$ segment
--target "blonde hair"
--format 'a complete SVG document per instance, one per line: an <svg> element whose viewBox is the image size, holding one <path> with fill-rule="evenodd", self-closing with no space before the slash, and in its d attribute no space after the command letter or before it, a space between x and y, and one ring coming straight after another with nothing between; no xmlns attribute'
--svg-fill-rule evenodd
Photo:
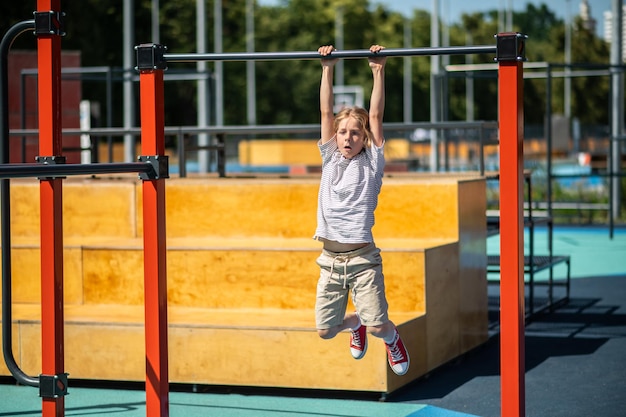
<svg viewBox="0 0 626 417"><path fill-rule="evenodd" d="M369 116L368 112L363 108L354 106L352 107L345 107L339 111L335 117L334 124L334 132L336 133L338 129L340 123L344 120L351 117L355 119L363 131L365 135L364 142L364 146L369 147L372 141L372 134L369 123Z"/></svg>

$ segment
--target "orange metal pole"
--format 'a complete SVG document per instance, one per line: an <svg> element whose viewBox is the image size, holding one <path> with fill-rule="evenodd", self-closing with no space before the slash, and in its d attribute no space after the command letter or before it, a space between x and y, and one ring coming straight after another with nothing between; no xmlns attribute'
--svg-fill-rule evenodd
<svg viewBox="0 0 626 417"><path fill-rule="evenodd" d="M524 344L525 308L524 283L523 198L523 69L522 61L512 61L499 62L499 93L500 167L501 253L500 307L501 339L501 415L508 417L525 416L525 381Z"/></svg>
<svg viewBox="0 0 626 417"><path fill-rule="evenodd" d="M42 369L43 375L58 375L64 373L63 257L62 186L62 179L41 179L40 184L41 272ZM37 39L38 61L39 145L39 156L61 156L61 150L61 44L60 35L39 35ZM42 417L64 416L64 396L54 398L42 398ZM37 0L37 10L42 12L60 11L60 0Z"/></svg>
<svg viewBox="0 0 626 417"><path fill-rule="evenodd" d="M146 391L147 417L165 417L169 415L168 348L168 337L166 265L165 196L165 179L143 180L144 261L146 366ZM164 156L164 115L163 70L140 70L141 149L142 155Z"/></svg>

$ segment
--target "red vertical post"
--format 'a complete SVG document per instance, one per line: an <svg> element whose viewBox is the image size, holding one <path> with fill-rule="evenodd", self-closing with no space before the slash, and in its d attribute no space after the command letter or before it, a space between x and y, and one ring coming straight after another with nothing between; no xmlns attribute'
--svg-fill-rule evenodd
<svg viewBox="0 0 626 417"><path fill-rule="evenodd" d="M64 374L63 258L62 185L62 180L45 178L40 180L41 274L41 315L42 337L42 374L52 376ZM59 34L38 34L37 40L38 56L39 157L58 157L62 154L61 143L61 40ZM42 417L64 416L64 396L42 397ZM37 11L46 13L51 12L60 12L60 0L37 0Z"/></svg>
<svg viewBox="0 0 626 417"><path fill-rule="evenodd" d="M145 316L146 366L146 412L149 417L167 417L169 413L168 350L168 335L166 265L165 195L165 178L143 180L143 204ZM163 70L149 65L145 68L139 63L140 79L141 145L142 155L165 160L164 131L164 99ZM149 54L156 50L150 46L139 46L138 57L145 51Z"/></svg>
<svg viewBox="0 0 626 417"><path fill-rule="evenodd" d="M523 138L524 134L523 91L523 67L524 39L523 35L512 33L497 34L499 67L498 76L499 103L500 163L501 259L500 301L501 385L501 415L507 417L525 416L525 387L524 334L525 326L523 204Z"/></svg>

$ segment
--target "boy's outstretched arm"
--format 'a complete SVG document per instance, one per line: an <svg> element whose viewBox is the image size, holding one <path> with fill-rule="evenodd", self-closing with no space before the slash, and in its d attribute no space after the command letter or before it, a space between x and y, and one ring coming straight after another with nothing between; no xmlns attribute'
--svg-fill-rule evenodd
<svg viewBox="0 0 626 417"><path fill-rule="evenodd" d="M318 51L323 58L321 59L322 71L320 86L320 102L321 124L321 142L324 143L332 139L334 135L334 109L333 86L334 66L338 60L327 57L336 49L331 45L319 47Z"/></svg>
<svg viewBox="0 0 626 417"><path fill-rule="evenodd" d="M384 142L383 125L383 121L385 105L385 76L384 69L386 61L386 57L382 56L377 56L368 58L370 69L371 67L373 78L373 85L370 103L369 116L370 128L372 132L374 144L379 147L383 146ZM379 45L372 45L369 50L375 53L385 48Z"/></svg>

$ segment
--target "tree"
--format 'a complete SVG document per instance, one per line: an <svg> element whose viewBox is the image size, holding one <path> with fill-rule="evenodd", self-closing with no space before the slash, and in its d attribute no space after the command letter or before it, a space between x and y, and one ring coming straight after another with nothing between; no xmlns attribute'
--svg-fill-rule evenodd
<svg viewBox="0 0 626 417"><path fill-rule="evenodd" d="M276 6L255 6L255 46L257 51L312 51L322 44L335 43L335 11L344 10L344 49L363 49L374 43L392 47L403 47L404 16L374 2L357 0L283 0ZM319 61L297 61L256 62L257 122L263 124L286 123L318 123ZM81 50L83 66L112 66L119 74L122 69L122 20L123 0L83 0L79 1L62 1L67 33L62 42L63 49ZM526 10L514 14L515 30L529 35L527 46L528 60L562 63L565 37L564 24L545 4L538 6L528 4ZM168 47L168 52L191 52L196 51L195 0L160 0L160 42ZM584 77L574 79L572 97L573 115L585 122L607 123L608 118L607 96L609 87L607 78ZM246 71L244 62L224 62L225 124L246 124ZM497 10L461 16L462 21L450 26L450 45L493 44L497 26ZM171 125L196 124L196 83L192 81L166 81L166 124ZM245 51L245 0L223 0L223 47L225 52ZM424 121L430 119L430 57L412 57L413 120ZM577 22L573 30L572 57L578 63L608 63L608 46ZM497 118L497 80L495 72L475 72L475 107L477 119L492 120ZM403 61L398 58L389 58L387 66L387 123L403 120ZM525 115L527 123L543 123L545 112L545 80L525 80ZM4 32L17 21L32 18L35 0L26 2L0 2L0 31ZM134 0L136 43L151 42L151 0ZM416 9L410 17L413 47L430 46L430 12ZM465 119L465 78L449 79L449 117L452 121ZM364 86L366 103L372 82L369 68L361 59L344 61L346 83ZM83 90L86 99L105 103L104 81L84 81ZM213 50L213 0L207 0L206 13L208 50ZM554 80L553 112L562 110L563 80ZM35 37L23 35L13 49L36 48ZM195 63L169 65L168 73L195 69ZM120 83L114 90L114 109L122 109ZM475 63L493 63L493 55L474 56ZM465 63L465 56L451 56L450 63ZM116 110L113 125L121 125L122 113Z"/></svg>

